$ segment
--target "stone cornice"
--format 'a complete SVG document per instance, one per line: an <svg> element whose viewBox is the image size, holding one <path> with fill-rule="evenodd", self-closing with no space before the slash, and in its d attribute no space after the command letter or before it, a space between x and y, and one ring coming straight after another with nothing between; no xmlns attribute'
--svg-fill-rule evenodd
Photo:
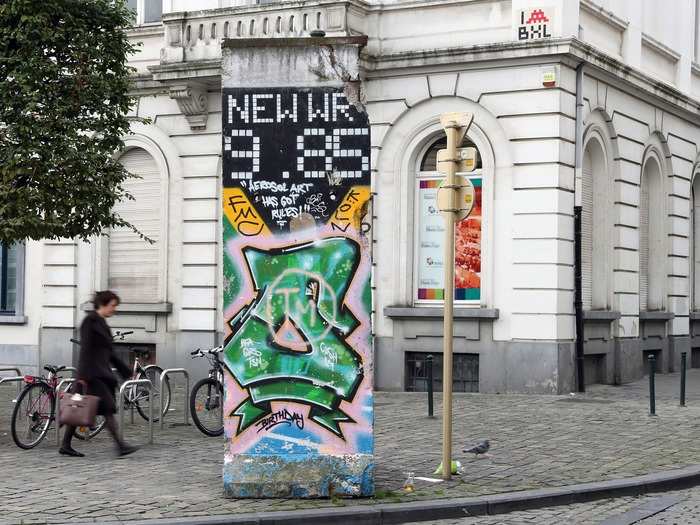
<svg viewBox="0 0 700 525"><path fill-rule="evenodd" d="M173 81L198 80L215 79L220 81L222 70L222 60L219 58L211 60L191 61L148 66L148 70L153 74L153 79L159 81Z"/></svg>
<svg viewBox="0 0 700 525"><path fill-rule="evenodd" d="M613 12L606 10L606 9L590 0L581 0L580 5L581 9L597 18L599 20L620 31L626 30L629 25L629 22L617 16Z"/></svg>
<svg viewBox="0 0 700 525"><path fill-rule="evenodd" d="M647 47L653 50L657 53L662 55L667 59L673 62L678 62L682 56L678 52L660 42L649 35L645 33L642 33L642 44Z"/></svg>
<svg viewBox="0 0 700 525"><path fill-rule="evenodd" d="M670 84L659 80L638 69L633 68L587 43L574 38L554 38L530 42L504 42L463 47L415 51L402 53L374 55L365 50L362 55L363 78L378 79L390 74L421 73L443 69L484 67L486 63L498 61L499 66L516 66L523 63L536 63L560 61L574 67L582 61L586 62L588 73L614 84L620 89L646 99L693 123L700 123L700 102ZM212 87L220 85L221 71L221 59L196 60L149 66L153 80L171 84L193 81L206 82ZM139 77L142 86L144 78Z"/></svg>
<svg viewBox="0 0 700 525"><path fill-rule="evenodd" d="M695 123L700 123L700 102L671 85L645 73L638 69L629 66L592 46L577 39L570 39L569 49L567 54L575 59L582 60L594 67L611 81L616 81L620 83L616 86L624 91L631 92L661 104L670 112L678 114L683 118Z"/></svg>
<svg viewBox="0 0 700 525"><path fill-rule="evenodd" d="M141 37L152 36L162 36L164 32L164 26L160 23L156 24L151 24L139 26L135 26L131 27L126 30L126 34L129 38L133 38L137 39Z"/></svg>
<svg viewBox="0 0 700 525"><path fill-rule="evenodd" d="M556 60L566 61L574 66L583 61L589 64L588 71L605 77L623 91L632 92L636 95L652 99L654 103L664 105L667 110L695 123L700 123L700 102L690 97L673 86L632 67L588 44L575 38L556 38L523 43L514 41L455 48L450 48L376 56L365 52L363 56L364 75L369 78L378 79L390 73L405 72L410 69L416 72L457 65L467 68L483 67L485 63L498 60L502 64L516 65L524 60L528 60L534 63Z"/></svg>
<svg viewBox="0 0 700 525"><path fill-rule="evenodd" d="M224 18L234 15L259 14L278 11L282 8L292 9L302 7L306 9L320 8L335 5L351 8L364 14L371 14L391 11L410 10L417 8L443 8L447 6L455 6L473 4L476 0L420 0L406 1L394 4L371 4L363 0L317 0L313 1L305 0L306 1L287 2L286 5L274 4L250 5L192 11L181 11L164 14L162 20L164 24L170 22L184 20L193 21L199 19Z"/></svg>

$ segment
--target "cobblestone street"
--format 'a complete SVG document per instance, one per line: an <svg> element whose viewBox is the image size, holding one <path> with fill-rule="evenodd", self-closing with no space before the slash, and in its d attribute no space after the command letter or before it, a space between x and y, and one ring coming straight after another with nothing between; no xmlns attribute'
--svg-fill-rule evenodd
<svg viewBox="0 0 700 525"><path fill-rule="evenodd" d="M2 523L79 522L215 515L248 512L353 505L481 495L629 477L700 463L700 371L689 372L687 409L677 406L678 375L658 375L657 418L649 417L645 381L625 387L594 386L585 396L539 396L464 394L455 396L454 455L463 463L464 473L449 483L418 481L416 494L404 495L401 489L408 472L430 478L440 460L440 418L428 419L425 394L383 393L376 394L376 472L377 496L374 500L322 501L258 500L227 500L221 497L222 439L204 437L195 427L169 426L181 418L181 400L176 399L177 411L170 413L164 431L155 431L155 445L147 445L130 457L114 460L111 440L105 431L89 443L76 442L76 447L88 455L83 459L65 458L56 453L53 430L42 444L32 451L19 450L12 441L9 429L13 385L0 388L0 470L5 474L0 481L0 519ZM645 498L624 498L615 500L514 514L444 522L449 523L519 523L518 515L535 515L526 523L596 523L604 515L621 514ZM474 459L460 454L463 445L490 438L492 458ZM146 442L146 427L136 414L136 425L126 425L126 439L138 444ZM691 498L686 505L691 513L700 500Z"/></svg>

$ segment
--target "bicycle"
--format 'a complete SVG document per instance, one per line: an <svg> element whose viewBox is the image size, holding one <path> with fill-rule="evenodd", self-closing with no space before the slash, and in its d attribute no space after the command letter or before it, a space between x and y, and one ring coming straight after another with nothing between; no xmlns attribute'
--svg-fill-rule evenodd
<svg viewBox="0 0 700 525"><path fill-rule="evenodd" d="M190 353L193 358L205 357L210 363L211 367L207 377L202 379L195 384L190 395L190 410L192 419L201 432L208 436L214 437L222 435L224 431L223 424L223 365L219 356L225 347L219 346L203 352L200 348Z"/></svg>
<svg viewBox="0 0 700 525"><path fill-rule="evenodd" d="M148 379L152 384L151 390L152 398L148 395L148 389L138 385L134 385L125 390L124 409L131 409L135 408L143 419L149 420L148 402L154 402L158 408L160 401L160 393L159 389L160 379L163 369L156 365L142 365L141 358L146 359L150 350L131 347L130 350L134 352L135 358L130 379ZM104 426L105 422L103 416L97 416L101 419L99 423L89 429L76 430L76 435L81 439L89 439L98 433ZM164 402L162 415L166 414L169 409L171 398L171 391L169 380L166 375L163 385ZM116 331L113 337L115 341L122 341L126 335L131 335L133 331L124 332ZM154 422L158 422L161 416L154 416ZM79 340L71 339L73 343L80 345Z"/></svg>
<svg viewBox="0 0 700 525"><path fill-rule="evenodd" d="M97 435L105 427L106 423L105 417L101 415L96 415L95 424L89 427L84 426L76 427L74 436L81 440L88 441ZM113 340L123 340L125 336L133 333L133 331L124 332L116 331L113 336ZM70 341L80 347L80 341L71 337Z"/></svg>
<svg viewBox="0 0 700 525"><path fill-rule="evenodd" d="M131 386L124 392L126 404L125 408L131 408L135 406L138 412L144 420L149 421L149 414L148 402L154 403L154 417L153 422L157 422L168 412L171 400L171 388L167 375L163 383L163 390L162 394L164 398L162 415L159 406L161 393L159 389L160 384L160 380L163 370L160 366L154 365L150 365L142 366L139 356L145 359L149 356L149 350L145 349L131 348L135 355L133 369L131 379L148 379L151 383L150 396L148 389L138 385Z"/></svg>
<svg viewBox="0 0 700 525"><path fill-rule="evenodd" d="M49 371L48 376L40 376L24 375L24 381L26 385L18 396L13 410L11 424L11 432L13 440L18 447L27 450L36 447L46 436L52 423L55 419L55 414L58 396L57 388L61 378L57 375L64 370L65 366L44 365L44 370Z"/></svg>

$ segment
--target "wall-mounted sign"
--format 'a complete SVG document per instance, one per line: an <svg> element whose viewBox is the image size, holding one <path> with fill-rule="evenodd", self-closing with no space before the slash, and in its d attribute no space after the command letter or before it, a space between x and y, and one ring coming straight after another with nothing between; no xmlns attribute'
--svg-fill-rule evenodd
<svg viewBox="0 0 700 525"><path fill-rule="evenodd" d="M473 209L475 197L475 189L469 178L459 175L455 175L455 181L457 188L454 204L454 209L450 209L450 194L446 185L446 179L443 179L439 188L437 197L438 209L442 212L457 212L454 214L445 215L445 220L450 219L458 222L466 218Z"/></svg>
<svg viewBox="0 0 700 525"><path fill-rule="evenodd" d="M536 6L517 9L514 14L516 18L515 23L515 28L517 35L517 40L522 41L527 41L543 39L552 37L554 32L555 14L555 8L551 6Z"/></svg>
<svg viewBox="0 0 700 525"><path fill-rule="evenodd" d="M459 173L472 172L476 168L478 153L475 147L457 148L457 157L459 161L455 171ZM447 160L448 158L447 149L442 149L438 151L437 160L437 170L441 173L446 174L451 161Z"/></svg>

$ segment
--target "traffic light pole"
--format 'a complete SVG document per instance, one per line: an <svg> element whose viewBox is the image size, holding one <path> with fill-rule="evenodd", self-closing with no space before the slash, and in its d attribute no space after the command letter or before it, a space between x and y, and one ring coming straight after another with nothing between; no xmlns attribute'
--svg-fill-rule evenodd
<svg viewBox="0 0 700 525"><path fill-rule="evenodd" d="M447 138L447 153L448 157L445 186L448 190L447 210L443 211L445 218L444 257L444 324L443 347L443 456L442 462L443 468L443 479L448 481L451 477L452 427L452 394L453 372L453 323L454 289L454 262L456 197L455 180L457 157L457 140L459 126L457 122L449 122L445 127Z"/></svg>
<svg viewBox="0 0 700 525"><path fill-rule="evenodd" d="M472 153L471 157L467 155L467 162L462 162L462 151L458 149L473 119L473 115L469 113L446 113L441 116L441 123L447 138L447 149L438 151L438 171L447 175L438 192L438 206L445 220L444 243L444 312L443 357L443 433L442 468L443 480L451 479L452 463L451 459L452 445L452 394L453 372L453 329L455 250L455 223L469 215L474 203L474 188L467 179L457 178L458 167L464 171L474 170L476 159L476 150L466 147L464 153Z"/></svg>

